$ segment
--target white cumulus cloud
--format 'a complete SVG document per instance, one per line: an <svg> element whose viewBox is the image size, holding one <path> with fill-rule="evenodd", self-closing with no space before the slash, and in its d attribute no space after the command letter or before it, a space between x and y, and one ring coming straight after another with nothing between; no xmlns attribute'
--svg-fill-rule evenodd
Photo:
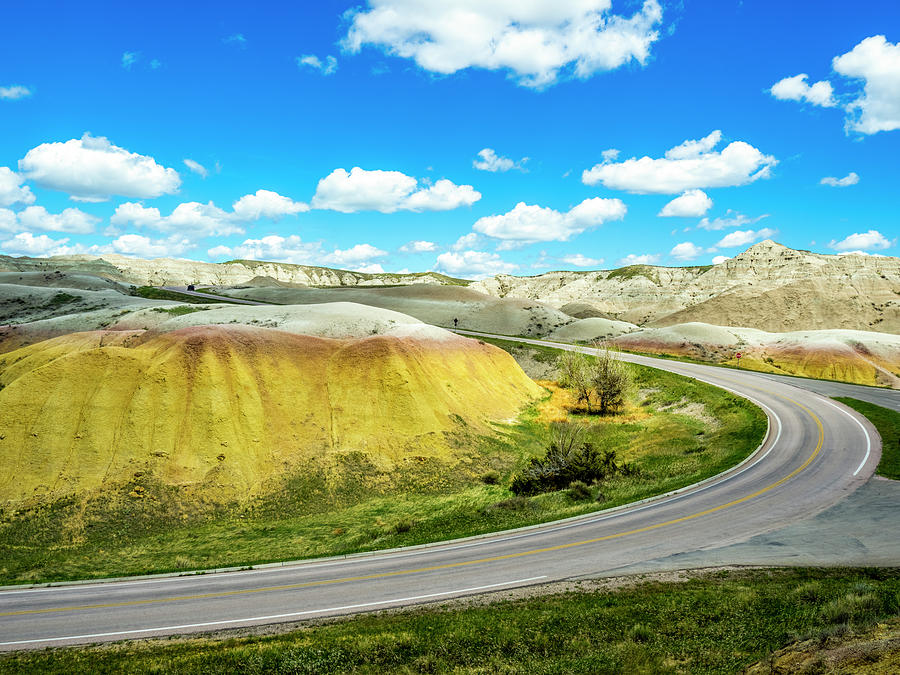
<svg viewBox="0 0 900 675"><path fill-rule="evenodd" d="M315 55L303 55L296 58L297 66L301 68L307 67L320 72L323 75L330 75L336 72L338 65L336 57L330 55L325 57L324 61Z"/></svg>
<svg viewBox="0 0 900 675"><path fill-rule="evenodd" d="M469 185L457 185L446 179L437 180L433 185L419 188L418 180L399 171L369 170L354 166L349 173L344 168L339 168L320 180L311 202L312 207L318 209L328 209L346 213L369 210L391 213L401 210L420 211L442 211L470 205L481 198L481 194Z"/></svg>
<svg viewBox="0 0 900 675"><path fill-rule="evenodd" d="M485 148L477 153L477 159L473 160L473 167L477 169L492 172L505 172L512 169L516 169L524 171L524 164L528 161L528 157L524 157L517 161L496 154L494 150L490 148Z"/></svg>
<svg viewBox="0 0 900 675"><path fill-rule="evenodd" d="M274 219L287 215L293 215L310 210L308 204L294 201L289 198L272 191L260 189L254 194L245 195L233 204L233 217L239 220L257 220L264 217Z"/></svg>
<svg viewBox="0 0 900 675"><path fill-rule="evenodd" d="M0 99L11 100L16 100L28 97L32 95L32 91L27 87L20 85L12 85L8 86L0 86Z"/></svg>
<svg viewBox="0 0 900 675"><path fill-rule="evenodd" d="M652 265L658 262L661 256L658 254L630 254L618 260L618 264L623 266L636 265Z"/></svg>
<svg viewBox="0 0 900 675"><path fill-rule="evenodd" d="M830 176L824 177L821 179L820 184L827 185L834 187L843 187L855 185L859 182L859 176L854 172L850 172L848 175L842 178L838 178Z"/></svg>
<svg viewBox="0 0 900 675"><path fill-rule="evenodd" d="M681 261L687 261L692 260L698 257L704 252L703 248L697 246L691 242L682 242L673 247L669 255L674 258Z"/></svg>
<svg viewBox="0 0 900 675"><path fill-rule="evenodd" d="M23 185L25 179L21 176L7 167L0 167L0 207L9 206L17 203L26 204L30 204L35 201L35 197L28 186Z"/></svg>
<svg viewBox="0 0 900 675"><path fill-rule="evenodd" d="M575 254L563 256L560 260L565 263L578 267L597 267L603 263L603 258L599 259L587 257L579 253L580 254Z"/></svg>
<svg viewBox="0 0 900 675"><path fill-rule="evenodd" d="M767 228L763 228L759 230L737 230L728 234L715 244L715 248L729 248L743 246L768 238L776 234L777 230Z"/></svg>
<svg viewBox="0 0 900 675"><path fill-rule="evenodd" d="M832 66L842 76L865 82L863 92L846 106L848 128L859 133L867 134L900 129L900 43L889 43L883 34L864 39L849 52L833 59Z"/></svg>
<svg viewBox="0 0 900 675"><path fill-rule="evenodd" d="M123 234L109 243L109 248L116 253L144 258L151 258L170 257L179 255L192 248L193 244L190 240L176 234L168 238L155 240L143 235L133 234Z"/></svg>
<svg viewBox="0 0 900 675"><path fill-rule="evenodd" d="M437 245L433 242L422 240L415 240L407 243L400 247L399 250L404 253L413 253L432 252L437 249Z"/></svg>
<svg viewBox="0 0 900 675"><path fill-rule="evenodd" d="M855 249L866 250L878 250L890 248L894 243L877 230L872 229L864 233L854 233L839 241L832 240L829 244L830 248L840 251L851 251Z"/></svg>
<svg viewBox="0 0 900 675"><path fill-rule="evenodd" d="M69 238L55 240L45 234L35 236L27 231L16 235L10 239L0 242L0 250L8 254L15 254L39 257L70 254L81 251L67 245Z"/></svg>
<svg viewBox="0 0 900 675"><path fill-rule="evenodd" d="M194 173L199 175L205 179L208 175L208 171L203 165L196 161L188 158L184 158L183 162L188 169Z"/></svg>
<svg viewBox="0 0 900 675"><path fill-rule="evenodd" d="M804 73L791 77L785 77L770 88L771 95L780 100L804 101L822 107L834 107L838 104L833 95L833 87L829 81L818 81L811 85L806 82L808 75Z"/></svg>
<svg viewBox="0 0 900 675"><path fill-rule="evenodd" d="M627 212L627 206L619 199L590 198L583 201L565 213L546 207L519 202L512 210L504 214L482 217L473 226L473 231L498 239L528 243L543 241L565 241L576 235L610 220L621 220Z"/></svg>
<svg viewBox="0 0 900 675"><path fill-rule="evenodd" d="M740 227L746 225L753 224L765 218L769 217L769 214L765 214L755 217L750 217L735 211L729 209L724 216L717 217L712 220L705 217L698 223L698 228L710 231L716 231Z"/></svg>
<svg viewBox="0 0 900 675"><path fill-rule="evenodd" d="M358 264L369 261L375 258L387 256L387 251L381 250L367 243L365 244L358 244L348 249L342 250L337 249L321 258L322 262L329 264L345 266Z"/></svg>
<svg viewBox="0 0 900 675"><path fill-rule="evenodd" d="M444 252L437 257L435 270L453 276L471 279L480 279L499 274L506 274L511 273L517 269L517 265L503 260L498 254L471 250L456 252Z"/></svg>
<svg viewBox="0 0 900 675"><path fill-rule="evenodd" d="M113 195L135 198L151 198L176 192L181 182L178 174L174 169L161 166L151 157L138 154L114 145L105 137L94 137L86 132L80 139L42 144L30 150L19 163L19 169L26 178L33 180L41 186L66 192L74 199L84 201L106 201Z"/></svg>
<svg viewBox="0 0 900 675"><path fill-rule="evenodd" d="M187 233L193 236L203 237L217 235L241 234L244 230L236 224L230 214L217 207L211 202L204 204L196 202L180 203L168 216L162 216L158 208L146 207L139 203L127 202L118 206L110 221L113 226L132 224L138 227L148 227L162 232L173 233Z"/></svg>
<svg viewBox="0 0 900 675"><path fill-rule="evenodd" d="M620 162L603 162L583 172L582 181L589 186L602 183L605 187L637 193L675 194L693 189L738 186L753 182L761 178L767 178L778 161L772 156L766 155L746 142L736 141L729 144L719 152L713 150L721 138L721 132L715 131L703 139L686 141L666 152L663 158L633 158Z"/></svg>
<svg viewBox="0 0 900 675"><path fill-rule="evenodd" d="M30 231L52 231L76 234L85 234L93 232L95 226L101 219L75 208L68 208L57 214L48 212L45 207L32 205L17 213L18 228Z"/></svg>
<svg viewBox="0 0 900 675"><path fill-rule="evenodd" d="M209 257L213 259L240 259L283 262L298 264L309 264L314 257L320 254L321 246L317 243L311 243L303 242L299 236L295 235L284 237L277 235L270 235L257 239L247 239L237 246L231 247L220 245L208 250Z"/></svg>
<svg viewBox="0 0 900 675"><path fill-rule="evenodd" d="M717 265L731 259L731 257L730 256L718 255L719 256L714 256L712 259L712 264Z"/></svg>
<svg viewBox="0 0 900 675"><path fill-rule="evenodd" d="M659 217L699 217L704 215L714 205L712 200L704 191L697 189L692 190L688 190L665 205L658 214Z"/></svg>
<svg viewBox="0 0 900 675"><path fill-rule="evenodd" d="M492 70L505 70L523 86L542 87L555 83L563 71L581 79L634 62L644 65L650 56L651 45L660 37L657 29L662 20L662 8L657 0L645 0L640 10L629 18L610 13L611 0L557 0L553 2L506 0L369 0L369 8L349 11L350 27L341 45L349 52L358 52L365 45L375 46L390 54L414 60L421 68L434 73L449 74L471 67Z"/></svg>

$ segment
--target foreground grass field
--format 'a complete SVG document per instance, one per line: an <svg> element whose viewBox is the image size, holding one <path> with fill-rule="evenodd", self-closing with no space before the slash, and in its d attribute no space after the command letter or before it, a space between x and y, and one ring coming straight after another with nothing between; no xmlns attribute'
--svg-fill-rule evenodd
<svg viewBox="0 0 900 675"><path fill-rule="evenodd" d="M896 480L900 480L900 412L892 410L866 402L851 398L837 397L835 399L859 412L869 419L878 431L882 439L882 456L876 471L877 475Z"/></svg>
<svg viewBox="0 0 900 675"><path fill-rule="evenodd" d="M87 500L71 499L20 513L0 514L0 583L19 583L177 571L253 564L405 546L490 532L574 516L624 504L694 483L733 466L757 448L766 430L765 416L757 407L715 387L653 369L630 365L635 383L622 415L602 418L567 414L559 405L560 390L525 412L515 424L499 425L492 436L479 435L462 425L450 440L467 451L468 463L449 471L440 463L414 462L402 472L380 475L377 467L350 458L342 468L341 482L328 481L315 470L289 478L276 494L224 509L204 510L203 505L179 502L177 489L141 478L141 492L127 484L121 492ZM561 418L588 423L587 437L600 451L615 450L619 459L639 467L639 475L614 477L578 496L565 490L516 499L508 489L512 476L532 458L546 451L549 421Z"/></svg>
<svg viewBox="0 0 900 675"><path fill-rule="evenodd" d="M759 672L770 672L766 662L773 651L800 640L815 666L810 672L826 672L825 664L815 662L815 650L841 643L858 632L870 634L875 623L900 614L900 570L786 570L729 571L692 575L685 581L639 581L615 591L585 582L584 590L546 596L352 618L272 636L130 643L94 648L48 650L0 657L0 670L25 673L383 673L732 673L761 660ZM888 673L900 649L896 642L883 653L864 652L863 664L873 672Z"/></svg>

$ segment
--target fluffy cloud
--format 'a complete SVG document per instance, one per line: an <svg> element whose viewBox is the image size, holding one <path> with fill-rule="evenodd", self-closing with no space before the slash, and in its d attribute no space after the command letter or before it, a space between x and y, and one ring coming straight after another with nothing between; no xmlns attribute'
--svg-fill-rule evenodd
<svg viewBox="0 0 900 675"><path fill-rule="evenodd" d="M284 237L277 235L270 235L259 239L248 239L235 247L217 246L208 250L209 257L215 259L240 259L274 261L301 264L307 264L321 252L320 244L303 242L299 236L295 235Z"/></svg>
<svg viewBox="0 0 900 675"><path fill-rule="evenodd" d="M301 68L307 67L318 71L325 76L333 74L337 69L337 60L333 55L326 56L324 62L315 55L303 55L296 58L297 66Z"/></svg>
<svg viewBox="0 0 900 675"><path fill-rule="evenodd" d="M887 41L884 35L877 35L863 40L849 52L833 59L832 65L836 72L848 78L864 80L864 91L846 106L848 115L847 124L849 129L866 135L900 128L900 43L893 44Z"/></svg>
<svg viewBox="0 0 900 675"><path fill-rule="evenodd" d="M477 159L473 160L473 167L477 169L492 172L505 172L512 169L516 169L524 171L524 165L528 160L528 156L516 161L502 156L498 156L494 150L490 148L485 148L477 153Z"/></svg>
<svg viewBox="0 0 900 675"><path fill-rule="evenodd" d="M531 87L542 87L555 83L563 69L570 70L575 77L587 78L600 71L612 70L632 61L643 65L649 57L652 44L658 39L657 25L662 21L662 10L657 0L645 0L640 11L628 18L610 13L611 0L558 0L552 3L528 1L499 0L478 2L470 0L369 0L370 7L349 12L350 28L341 45L350 52L357 52L365 45L373 45L399 57L413 59L422 69L441 74L450 74L469 67L508 71L521 84Z"/></svg>
<svg viewBox="0 0 900 675"><path fill-rule="evenodd" d="M17 203L26 204L30 204L35 201L35 197L28 186L23 185L25 179L7 167L0 167L0 207L9 206Z"/></svg>
<svg viewBox="0 0 900 675"><path fill-rule="evenodd" d="M695 189L696 190L688 190L678 197L667 203L658 214L659 217L697 217L702 216L712 207L713 202L704 191Z"/></svg>
<svg viewBox="0 0 900 675"><path fill-rule="evenodd" d="M155 240L145 236L136 234L124 234L111 242L109 246L116 253L144 258L170 257L175 255L179 255L192 248L193 244L189 239L181 237L177 234L165 239Z"/></svg>
<svg viewBox="0 0 900 675"><path fill-rule="evenodd" d="M100 219L94 216L75 208L68 208L57 214L49 213L43 206L29 206L17 214L18 228L29 231L52 231L79 234L91 233Z"/></svg>
<svg viewBox="0 0 900 675"><path fill-rule="evenodd" d="M726 213L724 217L717 217L712 220L705 217L698 223L698 228L710 231L717 231L744 226L744 225L753 224L765 218L769 217L769 214L765 214L755 217L750 217L729 209Z"/></svg>
<svg viewBox="0 0 900 675"><path fill-rule="evenodd" d="M464 235L460 236L451 248L455 251L459 251L467 249L473 249L478 246L482 238L475 232L471 232Z"/></svg>
<svg viewBox="0 0 900 675"><path fill-rule="evenodd" d="M0 99L11 100L16 100L31 96L32 92L29 88L19 85L11 85L9 86L0 86Z"/></svg>
<svg viewBox="0 0 900 675"><path fill-rule="evenodd" d="M763 228L759 230L737 230L728 234L715 244L715 248L729 248L743 246L768 238L776 234L777 230L767 228Z"/></svg>
<svg viewBox="0 0 900 675"><path fill-rule="evenodd" d="M473 231L498 239L528 243L543 241L565 241L586 230L600 225L608 220L621 220L626 215L627 206L619 199L592 198L585 200L565 213L546 207L519 202L512 210L504 214L484 217L480 218L473 226Z"/></svg>
<svg viewBox="0 0 900 675"><path fill-rule="evenodd" d="M890 248L895 243L889 240L877 230L869 230L869 232L852 234L840 241L833 240L829 243L829 247L835 250L842 251L852 251L853 249L868 250L878 250Z"/></svg>
<svg viewBox="0 0 900 675"><path fill-rule="evenodd" d="M163 167L151 157L137 154L112 144L105 137L94 137L86 132L81 139L73 139L64 143L56 142L42 144L30 150L19 163L19 169L26 177L45 187L66 192L74 199L84 201L104 201L115 195L136 198L151 198L176 192L180 184L180 177L174 169Z"/></svg>
<svg viewBox="0 0 900 675"><path fill-rule="evenodd" d="M616 160L620 154L621 151L619 149L611 148L603 151L601 153L602 160L605 162L612 162Z"/></svg>
<svg viewBox="0 0 900 675"><path fill-rule="evenodd" d="M311 201L312 208L333 210L345 213L369 210L391 213L401 210L420 211L442 211L470 205L481 198L481 194L469 185L457 185L446 179L439 180L429 187L419 188L417 179L398 171L366 170L354 166L349 173L342 168L335 169L332 173L319 181L316 192Z"/></svg>
<svg viewBox="0 0 900 675"><path fill-rule="evenodd" d="M208 171L203 165L196 161L188 158L184 158L183 162L190 171L199 175L205 179L208 175Z"/></svg>
<svg viewBox="0 0 900 675"><path fill-rule="evenodd" d="M634 254L630 254L618 260L618 264L623 266L636 265L652 265L658 262L661 256L658 254L644 254L640 255Z"/></svg>
<svg viewBox="0 0 900 675"><path fill-rule="evenodd" d="M579 253L571 255L563 256L560 260L565 263L578 267L597 267L603 263L603 259L598 259L587 257Z"/></svg>
<svg viewBox="0 0 900 675"><path fill-rule="evenodd" d="M608 188L640 193L674 194L692 189L736 186L750 183L761 178L767 178L778 161L772 156L766 155L747 143L740 141L732 142L719 152L712 150L721 140L721 132L715 131L703 139L686 141L666 152L665 157L656 159L645 156L639 159L632 158L619 163L605 162L584 171L582 177L583 182L588 185L602 184Z"/></svg>
<svg viewBox="0 0 900 675"><path fill-rule="evenodd" d="M851 172L846 176L840 179L830 176L821 178L820 184L827 185L834 187L843 187L855 185L859 182L859 176L855 172Z"/></svg>
<svg viewBox="0 0 900 675"><path fill-rule="evenodd" d="M365 263L350 268L351 272L352 271L358 272L366 274L381 274L385 272L381 264L375 263Z"/></svg>
<svg viewBox="0 0 900 675"><path fill-rule="evenodd" d="M157 208L144 206L139 203L127 202L118 206L110 221L113 226L132 224L138 227L148 227L162 232L177 233L181 232L200 237L216 235L223 236L231 234L241 234L244 230L236 224L230 214L217 207L213 203L203 204L196 202L188 202L180 204L167 216L162 216Z"/></svg>
<svg viewBox="0 0 900 675"><path fill-rule="evenodd" d="M351 266L370 261L374 258L382 257L387 255L386 251L379 249L369 244L358 244L346 250L334 250L332 253L325 255L321 258L322 262L341 266Z"/></svg>
<svg viewBox="0 0 900 675"><path fill-rule="evenodd" d="M517 269L517 265L502 260L498 254L471 250L466 251L441 253L437 258L435 269L448 275L472 279L480 279L499 274L506 274L511 273Z"/></svg>
<svg viewBox="0 0 900 675"><path fill-rule="evenodd" d="M695 259L705 251L691 242L682 242L673 247L669 255L674 258L681 261L687 261Z"/></svg>
<svg viewBox="0 0 900 675"><path fill-rule="evenodd" d="M309 210L309 206L305 203L293 201L289 198L272 191L260 189L254 194L245 195L233 204L233 217L239 220L257 220L264 217L274 219L287 215L292 215Z"/></svg>
<svg viewBox="0 0 900 675"><path fill-rule="evenodd" d="M838 104L833 95L833 86L827 81L818 81L811 85L806 82L808 76L806 73L784 78L771 87L770 92L774 98L781 100L805 101L811 104L824 107L833 107Z"/></svg>
<svg viewBox="0 0 900 675"><path fill-rule="evenodd" d="M731 259L731 257L730 256L718 255L719 256L714 256L712 259L712 264L717 265Z"/></svg>
<svg viewBox="0 0 900 675"><path fill-rule="evenodd" d="M400 247L399 250L404 253L413 253L432 252L438 248L435 243L429 241L419 240L415 240L407 243Z"/></svg>
<svg viewBox="0 0 900 675"><path fill-rule="evenodd" d="M0 250L8 254L15 254L41 257L46 256L70 254L77 251L66 245L69 241L69 237L55 240L44 234L35 236L27 232L22 232L8 240L0 242Z"/></svg>

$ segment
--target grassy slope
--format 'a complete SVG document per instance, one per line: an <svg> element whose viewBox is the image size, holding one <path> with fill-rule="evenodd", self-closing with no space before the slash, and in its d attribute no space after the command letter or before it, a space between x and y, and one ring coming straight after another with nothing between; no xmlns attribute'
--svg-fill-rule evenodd
<svg viewBox="0 0 900 675"><path fill-rule="evenodd" d="M500 485L480 484L430 463L386 478L382 490L360 488L375 467L348 462L341 485L325 484L319 475L297 475L273 497L213 513L192 513L171 501L172 489L142 481L145 499L132 499L124 492L86 505L72 500L22 515L5 514L0 529L0 583L99 577L239 565L388 548L490 532L583 514L641 499L699 481L733 466L756 448L765 432L765 417L758 408L715 387L653 369L633 366L637 387L645 392L639 407L635 392L630 416L600 420L590 436L600 449L615 449L624 460L637 462L644 474L636 478L616 478L603 485L604 502L574 501L561 491L508 505L510 477L531 457L544 452L547 432L533 407L515 425L499 428L493 437L483 437L461 427L450 441L473 450L471 455L482 473L498 472ZM679 402L688 400L702 403L707 413L718 420L716 427L677 411Z"/></svg>
<svg viewBox="0 0 900 675"><path fill-rule="evenodd" d="M193 304L205 304L216 303L237 304L227 298L223 297L219 299L205 298L151 286L133 287L131 295L148 299L169 300Z"/></svg>
<svg viewBox="0 0 900 675"><path fill-rule="evenodd" d="M900 612L900 573L896 570L798 570L706 573L681 582L645 582L613 592L600 589L451 609L422 609L393 614L357 617L268 637L127 643L105 647L55 650L0 656L0 669L26 673L110 673L114 672L245 673L519 672L542 673L734 673L795 639L811 639L824 646L849 631L859 630Z"/></svg>
<svg viewBox="0 0 900 675"><path fill-rule="evenodd" d="M900 413L886 408L852 398L840 397L835 397L836 400L849 406L869 419L878 431L882 439L882 456L876 471L877 475L896 480L900 480Z"/></svg>

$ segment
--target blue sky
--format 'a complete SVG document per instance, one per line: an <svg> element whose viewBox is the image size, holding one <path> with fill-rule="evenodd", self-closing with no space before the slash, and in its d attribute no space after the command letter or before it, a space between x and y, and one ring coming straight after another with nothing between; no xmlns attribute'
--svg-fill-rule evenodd
<svg viewBox="0 0 900 675"><path fill-rule="evenodd" d="M373 271L430 270L471 277L500 272L534 274L554 269L610 268L634 261L670 265L709 264L767 236L796 249L898 255L900 124L900 4L893 2L835 2L534 0L371 0L367 3L73 3L33 1L6 6L0 33L0 250L6 254L113 253L216 261L250 257Z"/></svg>

